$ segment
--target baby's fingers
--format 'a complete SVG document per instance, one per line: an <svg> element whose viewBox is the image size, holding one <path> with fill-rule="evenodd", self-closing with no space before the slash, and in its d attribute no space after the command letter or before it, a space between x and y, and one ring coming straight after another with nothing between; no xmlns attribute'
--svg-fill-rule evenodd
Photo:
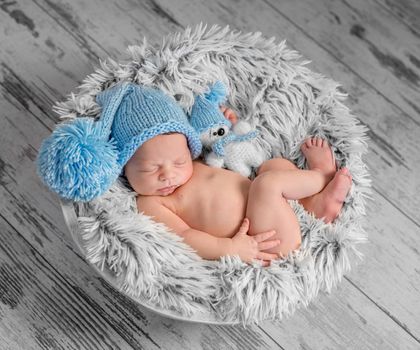
<svg viewBox="0 0 420 350"><path fill-rule="evenodd" d="M257 242L261 242L267 240L265 239L269 238L275 234L276 232L275 230L271 230L266 232L260 233L255 235L254 238Z"/></svg>
<svg viewBox="0 0 420 350"><path fill-rule="evenodd" d="M247 233L249 229L249 220L246 218L245 218L242 223L239 229L238 233L244 234L248 234Z"/></svg>
<svg viewBox="0 0 420 350"><path fill-rule="evenodd" d="M262 266L265 267L270 266L270 261L262 261Z"/></svg>
<svg viewBox="0 0 420 350"><path fill-rule="evenodd" d="M273 254L269 253L259 252L257 255L257 259L264 260L268 260L277 259L279 258L278 254Z"/></svg>
<svg viewBox="0 0 420 350"><path fill-rule="evenodd" d="M264 267L270 266L271 265L271 261L270 260L268 261L256 259L254 259L254 261L258 261L262 263L260 264Z"/></svg>
<svg viewBox="0 0 420 350"><path fill-rule="evenodd" d="M273 240L271 241L267 241L259 243L258 244L258 249L261 251L274 247L279 245L281 241L279 240Z"/></svg>

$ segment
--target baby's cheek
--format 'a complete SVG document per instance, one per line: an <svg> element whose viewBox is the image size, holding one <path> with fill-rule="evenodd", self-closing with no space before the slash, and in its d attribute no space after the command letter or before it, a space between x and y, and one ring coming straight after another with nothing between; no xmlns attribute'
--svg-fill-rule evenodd
<svg viewBox="0 0 420 350"><path fill-rule="evenodd" d="M185 169L183 176L183 181L182 181L184 185L192 176L193 172L193 168L192 163L190 166Z"/></svg>
<svg viewBox="0 0 420 350"><path fill-rule="evenodd" d="M133 180L132 178L132 183L131 185L134 190L139 194L143 194L146 190L147 192L148 187L146 179L142 176L136 176Z"/></svg>

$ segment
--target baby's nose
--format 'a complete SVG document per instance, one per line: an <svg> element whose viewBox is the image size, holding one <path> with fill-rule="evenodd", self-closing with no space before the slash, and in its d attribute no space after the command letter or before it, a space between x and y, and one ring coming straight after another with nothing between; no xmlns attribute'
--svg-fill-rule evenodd
<svg viewBox="0 0 420 350"><path fill-rule="evenodd" d="M169 180L174 178L175 174L172 168L163 168L161 172L159 177L161 181Z"/></svg>

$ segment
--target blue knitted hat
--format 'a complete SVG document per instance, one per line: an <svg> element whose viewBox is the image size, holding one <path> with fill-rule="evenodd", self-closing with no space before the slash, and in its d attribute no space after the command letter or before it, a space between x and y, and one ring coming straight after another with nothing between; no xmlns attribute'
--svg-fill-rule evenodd
<svg viewBox="0 0 420 350"><path fill-rule="evenodd" d="M60 124L47 139L43 141L37 158L37 172L41 179L49 188L65 198L77 201L88 201L104 193L115 181L121 173L124 166L139 147L145 142L155 136L170 132L179 132L186 136L193 160L200 155L202 146L198 135L188 122L187 117L182 109L173 98L156 89L131 83L122 83L100 93L97 97L97 102L102 108L99 120L95 122L93 118L81 117L69 122Z"/></svg>
<svg viewBox="0 0 420 350"><path fill-rule="evenodd" d="M204 94L204 96L199 95L195 97L195 102L192 108L190 116L190 123L199 134L215 126L226 125L230 128L232 125L230 121L225 118L219 107L226 99L227 94L225 85L220 81L218 81L210 87L210 91Z"/></svg>

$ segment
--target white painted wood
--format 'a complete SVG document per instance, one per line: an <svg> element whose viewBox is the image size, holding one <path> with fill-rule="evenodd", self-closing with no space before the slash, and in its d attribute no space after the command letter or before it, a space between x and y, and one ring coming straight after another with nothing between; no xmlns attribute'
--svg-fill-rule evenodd
<svg viewBox="0 0 420 350"><path fill-rule="evenodd" d="M420 55L420 44L417 35L413 33L397 18L386 9L373 0L355 0L349 1L339 0L319 1L315 2L310 0L298 1L283 1L279 2L268 0L273 9L292 22L322 47L347 66L367 83L373 86L390 101L399 107L419 124L420 120L420 101L418 97L420 93L420 63L418 59Z"/></svg>
<svg viewBox="0 0 420 350"><path fill-rule="evenodd" d="M57 349L65 348L100 349L109 348L132 349L109 323L105 321L100 309L88 299L74 292L72 285L52 266L24 240L22 236L0 216L0 227L3 242L0 248L0 277L2 281L1 292L1 305L0 312L2 323L0 330L0 341L3 348L15 349L19 347L23 349Z"/></svg>
<svg viewBox="0 0 420 350"><path fill-rule="evenodd" d="M412 32L418 36L420 35L420 24L419 20L420 12L420 2L417 0L401 0L397 1L389 0L374 0L379 4L380 4L385 8L409 28Z"/></svg>
<svg viewBox="0 0 420 350"><path fill-rule="evenodd" d="M0 214L3 221L0 234L4 240L12 230L18 232L10 245L21 259L0 255L0 269L5 261L16 270L31 267L43 284L60 288L65 293L64 304L74 300L73 308L66 309L64 317L69 320L76 310L86 319L93 318L97 324L95 337L108 328L119 348L189 348L293 349L298 348L315 349L324 348L371 349L418 348L420 340L418 297L419 293L419 223L418 200L414 195L420 187L417 175L420 154L417 142L420 132L418 120L410 111L410 105L397 97L383 81L389 79L389 70L362 67L364 62L369 62L368 51L352 52L346 43L341 43L349 34L327 36L323 34L336 29L330 13L321 10L331 4L326 1L310 3L319 11L318 18L310 18L311 9L301 9L298 4L244 1L196 2L182 1L136 2L64 1L50 2L40 0L33 2L0 4L0 84L4 100L0 100L0 166ZM144 34L153 42L168 33L200 22L229 24L244 31L261 31L268 37L274 35L279 39L287 38L289 44L314 61L310 67L342 83L351 96L348 104L371 130L370 152L366 160L372 170L375 203L370 206L367 226L372 244L366 247L366 258L362 265L351 272L331 296L320 295L320 300L305 310L300 310L292 319L274 323L268 321L246 330L239 327L226 327L195 325L164 319L138 307L103 283L77 254L74 243L70 239L55 196L47 191L36 177L33 162L42 139L48 135L58 118L50 110L52 103L72 91L97 63L97 59L111 55L117 59L122 56L126 46L141 41ZM22 340L32 339L36 322L48 322L39 315L8 309L0 301L0 341L13 349L21 347ZM391 48L398 44L397 38L404 37L417 48L419 44L419 38L406 33L395 17L383 24L393 34L377 43L383 48ZM375 3L357 3L361 11L376 19L365 27L374 38L380 37L377 21L387 17L380 10L375 18ZM40 338L67 344L76 341L74 336L64 331L49 338L45 331ZM334 1L336 11L350 24L351 11ZM33 263L38 256L45 259L45 265ZM0 278L0 292L8 285ZM27 311L23 303L20 310ZM56 299L49 307L58 304Z"/></svg>

